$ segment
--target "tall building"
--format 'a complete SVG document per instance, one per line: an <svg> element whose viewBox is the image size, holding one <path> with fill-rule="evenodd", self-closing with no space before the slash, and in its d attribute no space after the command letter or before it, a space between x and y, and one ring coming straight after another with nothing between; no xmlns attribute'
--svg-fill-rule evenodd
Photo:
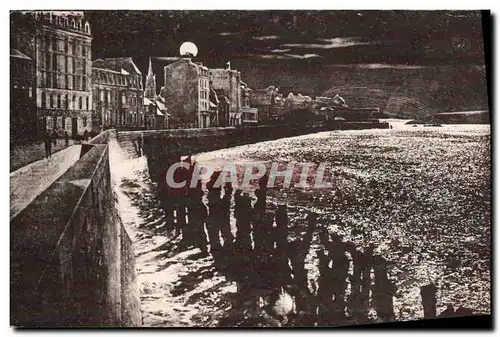
<svg viewBox="0 0 500 337"><path fill-rule="evenodd" d="M217 121L218 119L218 126L223 126L223 127L231 125L230 124L230 112L229 114L230 108L230 103L228 98L224 90L222 89L212 89L212 91L214 91L217 96L218 105L217 110L218 116Z"/></svg>
<svg viewBox="0 0 500 337"><path fill-rule="evenodd" d="M169 121L169 127L174 128L188 128L195 127L204 128L210 126L209 82L209 71L207 67L198 62L194 63L189 56L185 55L178 60L164 67L164 87L162 88L161 95L164 99L164 103L170 114Z"/></svg>
<svg viewBox="0 0 500 337"><path fill-rule="evenodd" d="M98 59L93 62L92 74L93 85L94 107L95 108L93 122L95 128L137 128L145 125L143 100L144 94L142 83L142 74L130 57L114 58Z"/></svg>
<svg viewBox="0 0 500 337"><path fill-rule="evenodd" d="M36 104L35 93L36 83L34 67L34 62L31 58L15 49L10 49L10 133L11 139L34 138L37 133L37 125Z"/></svg>
<svg viewBox="0 0 500 337"><path fill-rule="evenodd" d="M230 125L241 125L241 105L242 101L241 94L241 72L227 68L225 69L218 69L210 69L210 81L212 88L216 90L223 89L228 97L230 104L229 119Z"/></svg>
<svg viewBox="0 0 500 337"><path fill-rule="evenodd" d="M18 11L11 13L11 46L35 61L36 81L36 104L39 128L39 132L51 132L55 129L60 135L66 131L71 135L83 134L85 130L92 131L91 119L92 115L91 52L92 37L89 23L85 21L83 12L75 11Z"/></svg>
<svg viewBox="0 0 500 337"><path fill-rule="evenodd" d="M256 107L258 110L258 116L260 121L266 121L270 119L274 112L276 104L276 99L279 89L273 86L268 86L267 88L261 89L255 89L250 92L250 103L252 107Z"/></svg>
<svg viewBox="0 0 500 337"><path fill-rule="evenodd" d="M152 101L156 99L157 94L156 93L156 76L153 72L151 58L150 56L149 60L149 64L148 71L146 79L145 88L145 92L144 90L145 97Z"/></svg>
<svg viewBox="0 0 500 337"><path fill-rule="evenodd" d="M241 122L245 124L253 124L258 123L258 109L250 106L250 98L252 90L245 82L241 81Z"/></svg>

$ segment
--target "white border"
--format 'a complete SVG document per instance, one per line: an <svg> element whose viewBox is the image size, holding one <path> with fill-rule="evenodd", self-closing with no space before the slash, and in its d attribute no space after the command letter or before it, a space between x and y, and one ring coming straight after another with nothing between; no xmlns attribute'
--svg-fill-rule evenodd
<svg viewBox="0 0 500 337"><path fill-rule="evenodd" d="M62 0L54 0L43 2L30 0L2 1L2 21L1 46L4 59L3 65L2 97L3 110L0 115L2 119L0 124L4 129L0 136L5 138L0 147L3 159L2 164L5 179L0 180L2 184L0 191L2 191L0 207L5 220L9 212L9 186L7 180L9 169L7 140L9 136L8 109L9 99L8 75L9 23L8 10L23 9L139 9L143 10L154 9L254 9L323 9L327 10L352 9L420 9L425 10L448 9L492 9L494 15L499 13L499 0L481 1L460 0L435 2L419 1L382 1L371 2L356 0L350 0L341 3L337 2L312 0L302 1L276 1L262 0L244 1L196 0L182 1L176 0L150 1L146 4L139 1L133 1L105 2L101 0L72 1ZM1 314L3 331L2 336L11 335L16 332L9 327L9 250L9 226L7 221L1 227L1 236L3 251L0 257L2 272L1 285L2 302ZM85 332L74 332L64 331L57 334L72 336L85 334ZM170 331L159 332L167 335L187 333L186 330ZM304 336L308 336L319 332L294 330ZM332 330L321 332L343 335L349 332ZM139 332L134 331L131 335L145 335L152 331L144 330ZM272 332L261 331L257 333L265 335L273 333L289 333L288 331ZM499 244L498 235L500 229L496 228L495 233L494 243ZM494 294L498 293L498 274L494 273L496 277ZM438 335L438 332L428 333L424 331L415 335L425 334L429 336ZM494 126L498 133L500 123L496 117ZM494 50L498 44L498 36L494 33ZM498 53L494 51L495 59L494 64L498 67ZM101 334L109 334L104 329L94 332ZM456 331L448 333L439 333L439 335L455 335ZM256 332L248 330L240 333L245 335ZM388 331L373 332L367 332L385 335ZM362 332L352 332L348 335L361 335ZM52 331L42 331L36 333L52 334ZM495 86L495 97L498 97L498 86ZM495 189L494 200L499 199ZM495 159L500 156L497 148ZM498 178L498 164L495 171ZM189 331L196 334L202 331ZM405 332L395 331L398 335ZM498 314L498 307L493 311ZM493 305L498 303L494 300Z"/></svg>

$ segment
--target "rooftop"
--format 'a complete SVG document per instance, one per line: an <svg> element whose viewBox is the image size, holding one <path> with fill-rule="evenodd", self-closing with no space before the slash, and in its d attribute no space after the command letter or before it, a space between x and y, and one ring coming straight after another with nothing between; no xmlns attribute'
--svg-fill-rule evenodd
<svg viewBox="0 0 500 337"><path fill-rule="evenodd" d="M112 58L98 59L93 62L93 67L104 69L108 69L116 71L122 73L122 69L129 74L135 74L142 75L142 74L133 61L132 57L123 57L119 58Z"/></svg>
<svg viewBox="0 0 500 337"><path fill-rule="evenodd" d="M15 49L10 49L10 57L23 59L32 60L31 58L26 55Z"/></svg>

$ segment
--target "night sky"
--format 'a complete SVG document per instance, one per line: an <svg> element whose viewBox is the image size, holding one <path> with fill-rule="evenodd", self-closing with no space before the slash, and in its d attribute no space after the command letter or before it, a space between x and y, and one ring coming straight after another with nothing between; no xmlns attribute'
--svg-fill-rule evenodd
<svg viewBox="0 0 500 337"><path fill-rule="evenodd" d="M250 73L257 68L262 71L277 72L288 72L294 76L305 76L326 71L333 65L374 64L386 64L398 66L484 65L482 20L480 12L448 11L86 11L85 15L91 22L94 39L92 48L93 58L131 56L142 71L146 73L148 57L152 55L159 86L162 85L162 68L179 56L179 47L183 41L193 41L198 47L199 53L196 59L211 67L224 67L228 60L232 67L241 71L245 81L245 72Z"/></svg>

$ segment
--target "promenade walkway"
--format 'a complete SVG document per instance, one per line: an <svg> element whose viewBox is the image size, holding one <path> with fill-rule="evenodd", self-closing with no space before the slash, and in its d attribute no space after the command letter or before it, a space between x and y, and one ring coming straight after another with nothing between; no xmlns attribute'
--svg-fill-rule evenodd
<svg viewBox="0 0 500 337"><path fill-rule="evenodd" d="M43 141L38 141L34 142L25 142L14 144L11 143L10 150L10 172L17 170L31 163L44 158L45 156L45 147ZM56 144L52 146L52 153L54 154L59 151L67 147L65 143L64 139L57 139ZM76 144L74 140L70 138L69 142L69 146Z"/></svg>
<svg viewBox="0 0 500 337"><path fill-rule="evenodd" d="M10 220L18 214L25 208L41 193L65 172L79 159L81 145L74 145L57 152L50 158L36 161L10 173Z"/></svg>

